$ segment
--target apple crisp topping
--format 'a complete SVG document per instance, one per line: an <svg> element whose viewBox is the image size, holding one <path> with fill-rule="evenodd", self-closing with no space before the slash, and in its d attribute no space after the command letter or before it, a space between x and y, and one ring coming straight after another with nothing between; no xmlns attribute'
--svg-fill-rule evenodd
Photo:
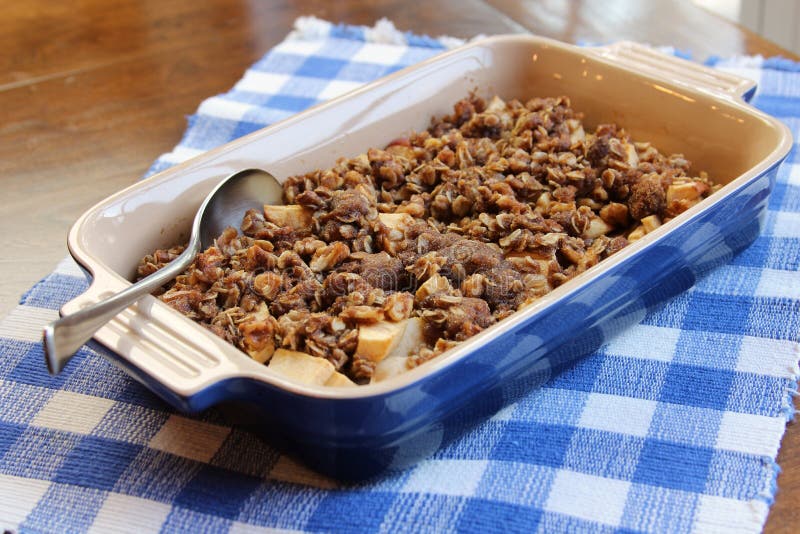
<svg viewBox="0 0 800 534"><path fill-rule="evenodd" d="M280 373L306 383L345 386L382 380L433 358L539 298L699 202L716 188L704 173L691 174L689 162L680 154L664 155L647 142L634 142L622 127L605 123L588 132L567 97L504 101L496 96L488 102L474 95L455 103L453 113L433 121L430 127L350 159L342 158L331 168L288 178L284 184L284 203L245 212L240 230L229 228L183 274L164 287L158 298ZM138 276L145 277L175 258L183 249L176 247L146 256L139 265Z"/></svg>

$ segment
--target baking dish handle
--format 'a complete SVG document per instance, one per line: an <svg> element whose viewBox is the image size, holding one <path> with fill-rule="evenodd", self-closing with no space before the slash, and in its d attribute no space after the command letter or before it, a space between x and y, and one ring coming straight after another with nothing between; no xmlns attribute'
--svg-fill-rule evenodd
<svg viewBox="0 0 800 534"><path fill-rule="evenodd" d="M242 362L233 361L226 353L230 348L224 340L196 325L190 323L153 297L148 295L118 314L95 333L94 338L100 345L93 345L97 352L125 370L173 405L187 411L201 410L215 402L207 395L199 395L204 391L227 380L243 374ZM95 278L86 291L61 307L61 314L69 314L100 301L130 285L117 276L99 279Z"/></svg>
<svg viewBox="0 0 800 534"><path fill-rule="evenodd" d="M757 83L753 80L738 76L660 52L650 47L635 42L623 41L606 46L594 48L592 51L602 57L612 60L617 64L631 68L637 71L664 77L666 75L674 82L694 89L698 89L710 92L716 95L736 100L740 99L746 102L751 100L756 91Z"/></svg>

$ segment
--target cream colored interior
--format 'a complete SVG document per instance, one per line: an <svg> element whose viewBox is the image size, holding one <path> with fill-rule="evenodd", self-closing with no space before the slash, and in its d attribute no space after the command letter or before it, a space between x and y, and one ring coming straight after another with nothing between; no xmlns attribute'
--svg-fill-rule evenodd
<svg viewBox="0 0 800 534"><path fill-rule="evenodd" d="M589 128L606 121L624 126L638 140L650 140L663 151L684 153L699 170L706 170L716 180L725 184L759 164L763 164L779 143L782 132L766 119L741 104L704 93L685 90L670 81L649 79L630 69L609 64L591 52L535 38L519 37L490 40L396 75L369 88L344 97L239 140L137 184L94 207L74 227L69 241L73 254L99 277L115 274L131 279L140 257L156 248L184 241L192 218L202 199L219 179L242 168L261 167L280 177L331 165L339 156L354 156L373 146L381 146L411 130L426 128L431 116L449 112L453 103L475 89L481 95L525 99L532 96L569 95L575 108L583 112Z"/></svg>

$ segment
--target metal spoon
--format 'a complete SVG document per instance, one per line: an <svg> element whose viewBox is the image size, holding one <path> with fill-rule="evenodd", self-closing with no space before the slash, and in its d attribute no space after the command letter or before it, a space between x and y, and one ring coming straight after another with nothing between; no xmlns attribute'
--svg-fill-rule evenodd
<svg viewBox="0 0 800 534"><path fill-rule="evenodd" d="M270 173L256 169L248 169L232 174L216 186L203 202L194 219L189 243L184 252L166 266L111 297L51 323L45 328L43 336L46 361L50 374L58 374L70 360L75 352L91 338L95 332L123 310L144 296L151 293L184 271L192 262L197 254L213 244L214 240L229 226L238 227L245 211L251 208L263 209L263 204L282 204L282 186Z"/></svg>

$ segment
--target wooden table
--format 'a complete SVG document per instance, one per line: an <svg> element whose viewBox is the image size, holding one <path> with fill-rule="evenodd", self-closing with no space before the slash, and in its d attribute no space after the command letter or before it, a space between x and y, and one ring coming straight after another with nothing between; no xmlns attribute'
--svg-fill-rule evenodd
<svg viewBox="0 0 800 534"><path fill-rule="evenodd" d="M758 54L799 58L756 35L685 2L470 0L429 0L419 3L402 0L336 0L269 1L249 0L89 0L66 2L27 0L23 2L4 2L0 31L0 172L5 190L0 222L3 248L0 264L0 317L6 315L22 293L66 255L65 240L69 225L89 206L138 179L158 155L174 147L186 125L185 119L205 97L227 90L255 60L284 38L297 16L312 14L328 20L370 25L383 16L393 20L399 28L437 36L531 32L569 42L608 42L627 39L688 50L699 60L709 55ZM779 480L780 492L767 523L767 532L794 532L800 513L800 429L791 424L778 460L784 471Z"/></svg>

